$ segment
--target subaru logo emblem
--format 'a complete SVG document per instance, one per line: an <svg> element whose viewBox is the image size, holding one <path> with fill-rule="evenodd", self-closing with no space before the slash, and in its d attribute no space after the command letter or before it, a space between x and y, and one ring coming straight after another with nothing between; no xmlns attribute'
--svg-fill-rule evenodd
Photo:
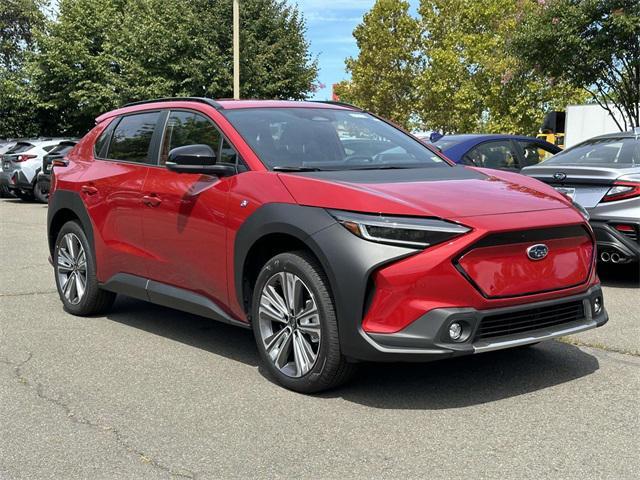
<svg viewBox="0 0 640 480"><path fill-rule="evenodd" d="M565 180L567 176L564 172L556 172L553 176L554 179L560 181Z"/></svg>
<svg viewBox="0 0 640 480"><path fill-rule="evenodd" d="M545 258L548 254L549 250L546 244L537 244L531 246L527 248L526 252L529 259L533 261L541 260Z"/></svg>

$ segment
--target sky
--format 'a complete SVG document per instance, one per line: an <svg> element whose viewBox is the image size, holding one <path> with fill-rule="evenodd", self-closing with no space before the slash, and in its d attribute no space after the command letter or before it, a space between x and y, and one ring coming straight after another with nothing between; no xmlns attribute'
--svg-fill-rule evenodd
<svg viewBox="0 0 640 480"><path fill-rule="evenodd" d="M363 15L373 6L376 0L288 0L293 4L297 4L306 21L307 29L307 38L310 43L310 49L313 56L318 58L319 66L319 75L318 82L326 87L317 91L313 98L319 100L326 100L331 99L332 85L349 77L345 70L345 59L351 56L356 57L358 53L356 42L352 35L353 30L362 20ZM414 8L418 2L414 0L410 2Z"/></svg>

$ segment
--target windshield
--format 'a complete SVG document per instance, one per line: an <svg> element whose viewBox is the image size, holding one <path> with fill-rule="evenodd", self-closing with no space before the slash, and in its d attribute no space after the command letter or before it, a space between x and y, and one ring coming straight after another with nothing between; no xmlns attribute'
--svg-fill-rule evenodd
<svg viewBox="0 0 640 480"><path fill-rule="evenodd" d="M469 137L451 136L445 136L433 143L443 150L447 149L469 139Z"/></svg>
<svg viewBox="0 0 640 480"><path fill-rule="evenodd" d="M587 141L559 153L542 163L546 164L577 165L583 165L604 166L614 168L626 168L640 165L640 140L632 138L602 138Z"/></svg>
<svg viewBox="0 0 640 480"><path fill-rule="evenodd" d="M276 170L333 170L436 167L446 167L451 166L423 144L388 124L364 112L321 108L250 108L225 111L225 115L265 165Z"/></svg>

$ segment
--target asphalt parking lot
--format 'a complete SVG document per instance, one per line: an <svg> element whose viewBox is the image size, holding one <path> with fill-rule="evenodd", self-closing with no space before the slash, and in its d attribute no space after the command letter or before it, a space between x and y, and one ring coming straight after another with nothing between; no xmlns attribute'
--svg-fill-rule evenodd
<svg viewBox="0 0 640 480"><path fill-rule="evenodd" d="M57 297L46 246L46 206L2 198L0 202L0 249L3 267L0 271L0 479L270 478L638 478L640 461L640 281L634 268L601 272L610 322L601 329L523 350L500 352L423 365L365 365L351 385L323 395L305 396L284 390L267 381L258 366L251 332L122 297L107 317L79 318L64 313Z"/></svg>

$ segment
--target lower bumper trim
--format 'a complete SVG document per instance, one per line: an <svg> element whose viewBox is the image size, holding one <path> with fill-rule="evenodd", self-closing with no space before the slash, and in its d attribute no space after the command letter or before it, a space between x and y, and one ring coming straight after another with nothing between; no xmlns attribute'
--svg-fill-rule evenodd
<svg viewBox="0 0 640 480"><path fill-rule="evenodd" d="M530 332L528 337L518 337L510 339L507 337L503 337L498 341L478 343L473 344L474 353L479 353L498 350L525 345L577 333L595 328L598 326L595 321L589 321L587 322L573 322L578 324L574 326L565 326L561 330Z"/></svg>
<svg viewBox="0 0 640 480"><path fill-rule="evenodd" d="M510 348L539 342L592 329L603 325L609 320L605 307L596 315L592 313L592 304L597 297L602 298L602 290L598 284L581 294L557 299L489 310L478 310L471 308L444 308L431 310L399 332L387 334L361 332L362 336L377 354L372 353L372 357L387 357L386 360L426 361L455 356L466 355ZM584 308L584 317L545 327L532 325L531 330L502 336L475 339L483 318L495 315L516 315L542 307L559 306L577 301L583 302ZM453 342L448 336L449 327L454 321L464 325L468 328L465 342Z"/></svg>

